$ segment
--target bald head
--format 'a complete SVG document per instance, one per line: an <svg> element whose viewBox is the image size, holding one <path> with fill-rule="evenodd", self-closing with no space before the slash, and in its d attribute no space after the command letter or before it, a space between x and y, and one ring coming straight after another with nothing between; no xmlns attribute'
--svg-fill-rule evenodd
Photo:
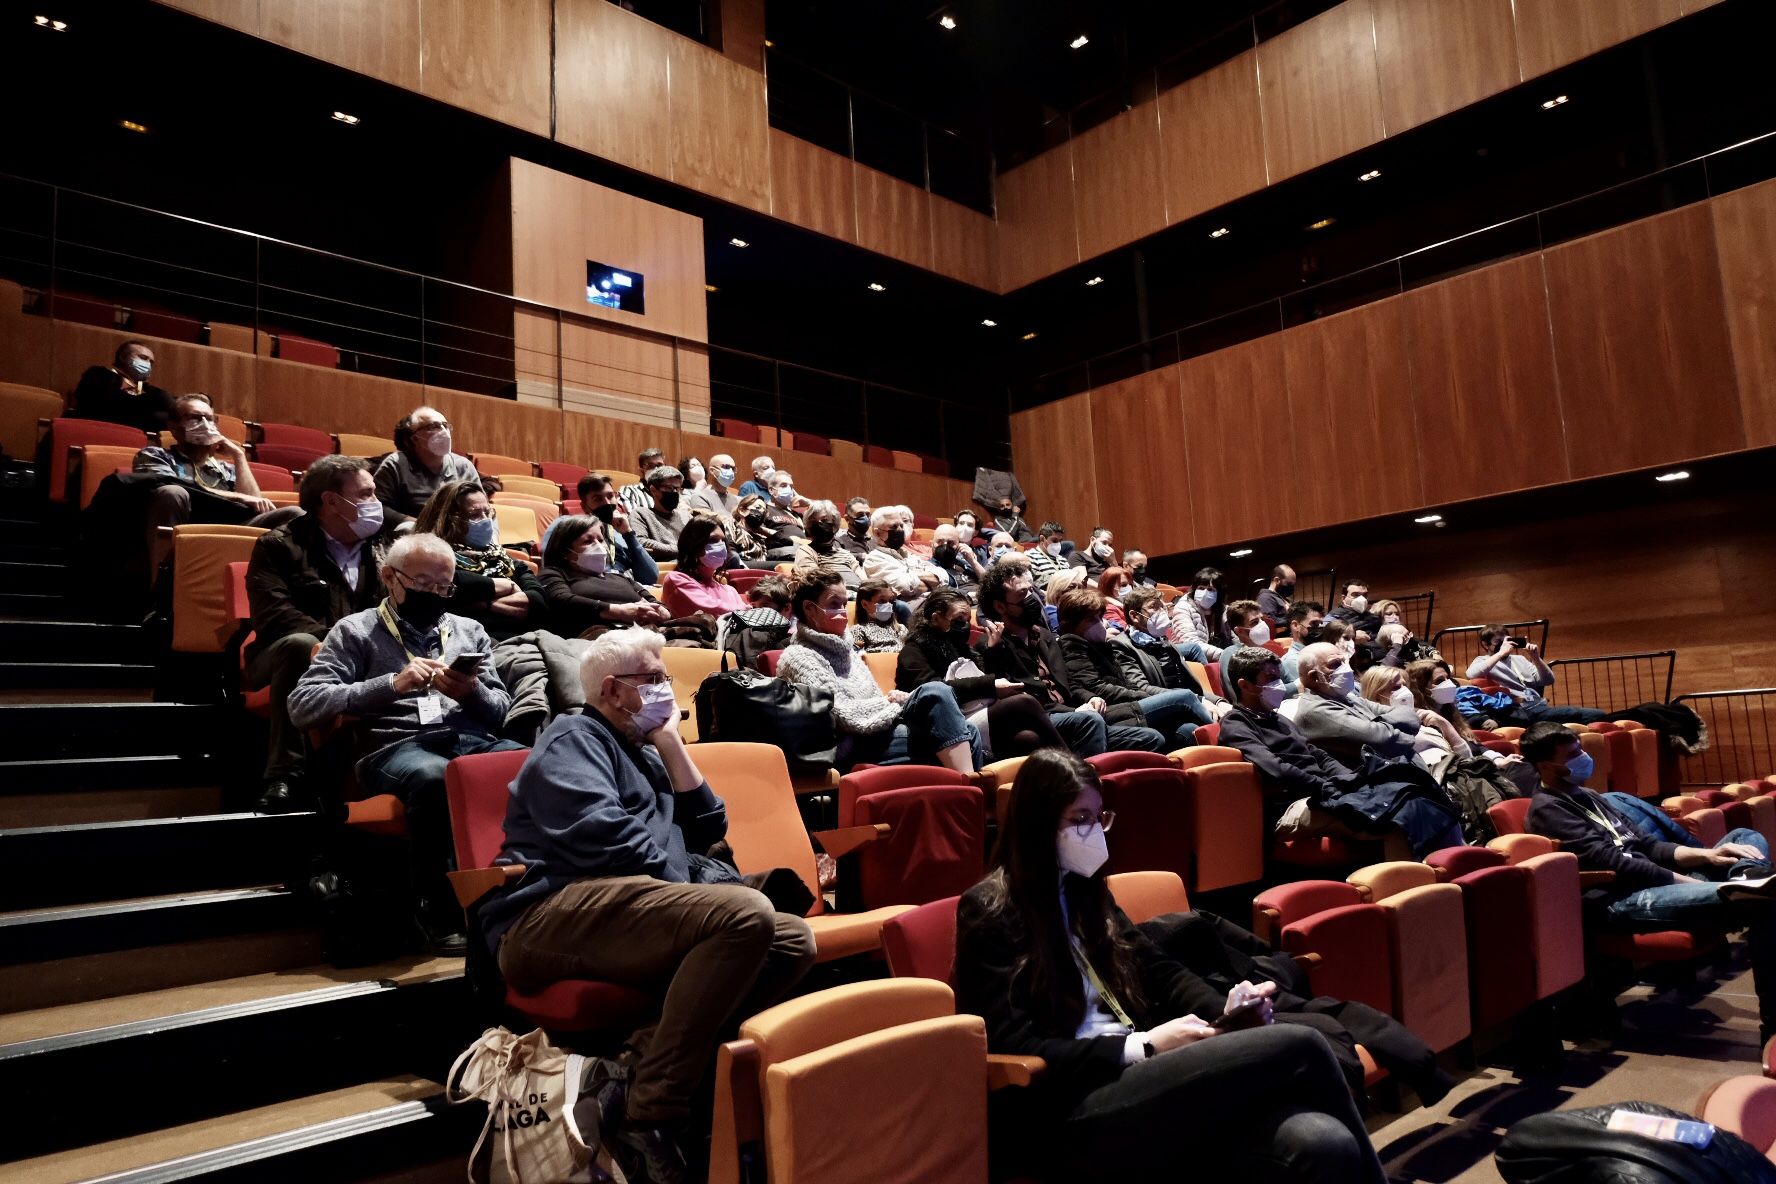
<svg viewBox="0 0 1776 1184"><path fill-rule="evenodd" d="M1349 693L1348 676L1340 674L1347 665L1347 658L1339 647L1324 643L1316 643L1303 648L1298 661L1299 678L1303 690L1331 698L1343 698Z"/></svg>

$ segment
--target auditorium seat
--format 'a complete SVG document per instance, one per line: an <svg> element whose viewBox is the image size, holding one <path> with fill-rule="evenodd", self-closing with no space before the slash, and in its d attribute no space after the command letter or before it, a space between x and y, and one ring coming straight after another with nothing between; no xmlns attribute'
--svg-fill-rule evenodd
<svg viewBox="0 0 1776 1184"><path fill-rule="evenodd" d="M1538 1001L1538 921L1532 899L1532 880L1529 870L1503 864L1476 868L1453 879L1462 896L1470 978L1469 1002L1474 1030L1489 1031L1523 1013ZM1582 934L1565 939L1582 945ZM1531 931L1526 941L1526 925Z"/></svg>
<svg viewBox="0 0 1776 1184"><path fill-rule="evenodd" d="M1282 642L1280 639L1274 639L1265 642L1263 648L1280 657L1286 655L1289 650L1289 643Z"/></svg>
<svg viewBox="0 0 1776 1184"><path fill-rule="evenodd" d="M332 453L335 449L335 440L331 434L318 428L270 422L253 423L249 422L248 427L255 443L299 448L321 455Z"/></svg>
<svg viewBox="0 0 1776 1184"><path fill-rule="evenodd" d="M1600 721L1590 726L1592 732L1602 736L1609 751L1610 759L1609 789L1641 797L1632 733L1610 722Z"/></svg>
<svg viewBox="0 0 1776 1184"><path fill-rule="evenodd" d="M712 434L723 438L751 443L757 443L759 439L758 428L745 421L729 418L715 418L712 424Z"/></svg>
<svg viewBox="0 0 1776 1184"><path fill-rule="evenodd" d="M1487 815L1499 835L1520 834L1527 832L1527 815L1532 801L1529 797L1507 799L1488 808Z"/></svg>
<svg viewBox="0 0 1776 1184"><path fill-rule="evenodd" d="M339 433L334 436L335 451L343 455L361 457L373 462L394 451L394 446L391 439L371 435L355 433Z"/></svg>
<svg viewBox="0 0 1776 1184"><path fill-rule="evenodd" d="M129 472L139 448L95 444L79 446L72 449L71 465L78 472L78 507L83 510L90 505L100 484L107 478L119 472Z"/></svg>
<svg viewBox="0 0 1776 1184"><path fill-rule="evenodd" d="M1475 871L1493 867L1506 866L1508 862L1503 854L1483 846L1466 845L1441 849L1424 857L1426 865L1442 872L1447 880L1452 881Z"/></svg>
<svg viewBox="0 0 1776 1184"><path fill-rule="evenodd" d="M867 766L855 769L840 777L837 788L836 815L839 827L848 827L857 824L856 803L862 796L910 787L931 786L971 787L981 793L983 774L969 776L941 766L906 764L889 766Z"/></svg>
<svg viewBox="0 0 1776 1184"><path fill-rule="evenodd" d="M523 548L540 540L541 536L537 514L523 505L502 504L498 516L499 542L502 547L516 547Z"/></svg>
<svg viewBox="0 0 1776 1184"><path fill-rule="evenodd" d="M984 797L974 784L922 784L864 793L854 800L852 814L855 826L885 825L887 829L856 852L857 907L862 911L893 905L919 905L963 893L981 878L986 857ZM841 888L848 881L842 873Z"/></svg>
<svg viewBox="0 0 1776 1184"><path fill-rule="evenodd" d="M1366 1003L1388 1015L1398 1015L1397 998L1394 992L1389 918L1382 906L1359 902L1316 911L1283 926L1281 948L1292 956L1315 955L1318 962L1309 968L1314 994Z"/></svg>
<svg viewBox="0 0 1776 1184"><path fill-rule="evenodd" d="M729 585L744 596L759 581L776 574L772 571L763 569L741 568L733 568L726 573Z"/></svg>
<svg viewBox="0 0 1776 1184"><path fill-rule="evenodd" d="M896 672L899 654L890 652L865 652L863 658L877 685L885 695L890 694L896 690Z"/></svg>
<svg viewBox="0 0 1776 1184"><path fill-rule="evenodd" d="M525 870L520 866L496 867L494 861L503 846L508 787L529 755L528 749L458 757L449 762L446 772L446 791L457 869L449 875L457 898L466 909L495 887L515 881ZM531 993L506 986L504 1003L531 1023L557 1031L619 1034L633 1029L653 1016L657 1006L653 997L627 986L591 980L563 980Z"/></svg>
<svg viewBox="0 0 1776 1184"><path fill-rule="evenodd" d="M331 448L319 451L296 445L261 443L252 446L251 455L257 461L301 474L316 460L331 453Z"/></svg>
<svg viewBox="0 0 1776 1184"><path fill-rule="evenodd" d="M980 773L990 780L993 812L998 826L1004 827L1011 799L1016 777L1027 757L1019 756L992 761L983 766Z"/></svg>
<svg viewBox="0 0 1776 1184"><path fill-rule="evenodd" d="M830 444L830 454L834 459L851 464L864 464L863 447L852 441L834 438Z"/></svg>
<svg viewBox="0 0 1776 1184"><path fill-rule="evenodd" d="M339 367L340 355L338 348L320 341L289 333L281 333L273 336L273 356L279 359L335 369Z"/></svg>
<svg viewBox="0 0 1776 1184"><path fill-rule="evenodd" d="M1515 864L1530 876L1530 897L1536 952L1536 998L1549 999L1585 978L1585 930L1582 909L1582 876L1576 856L1566 852L1550 852L1529 857Z"/></svg>
<svg viewBox="0 0 1776 1184"><path fill-rule="evenodd" d="M523 508L532 514L539 538L560 515L559 503L523 493L502 491L492 495L491 499L498 515L503 517L509 508Z"/></svg>
<svg viewBox="0 0 1776 1184"><path fill-rule="evenodd" d="M238 674L244 675L247 650L256 635L246 629L250 625L252 613L245 580L249 563L243 559L227 563L223 580L223 598L226 614L236 622L236 632L241 634L238 657ZM252 690L246 690L242 679L241 704L244 710L261 718L268 718L271 689L267 686Z"/></svg>
<svg viewBox="0 0 1776 1184"><path fill-rule="evenodd" d="M112 302L80 294L57 291L46 293L44 307L50 317L59 320L98 326L108 329L121 329L125 322L126 312Z"/></svg>
<svg viewBox="0 0 1776 1184"><path fill-rule="evenodd" d="M63 396L52 390L18 383L0 382L0 455L25 460L35 456L39 434L39 423L60 417L64 404Z"/></svg>
<svg viewBox="0 0 1776 1184"><path fill-rule="evenodd" d="M776 677L778 665L784 651L780 649L763 651L758 658L758 665L761 672L771 677Z"/></svg>
<svg viewBox="0 0 1776 1184"><path fill-rule="evenodd" d="M1087 758L1087 762L1101 777L1134 769L1178 769L1181 763L1169 755L1135 750L1105 752Z"/></svg>
<svg viewBox="0 0 1776 1184"><path fill-rule="evenodd" d="M677 706L686 713L679 723L680 734L686 743L695 743L698 738L695 697L705 678L720 670L722 654L714 650L682 647L667 647L662 650L662 657L667 673L673 678L672 686Z"/></svg>
<svg viewBox="0 0 1776 1184"><path fill-rule="evenodd" d="M263 496L278 506L292 506L298 504L299 497L296 476L291 470L283 467L250 460L248 464Z"/></svg>
<svg viewBox="0 0 1776 1184"><path fill-rule="evenodd" d="M1189 897L1183 880L1174 873L1163 871L1140 871L1107 875L1105 884L1117 906L1137 925L1159 916L1190 911Z"/></svg>
<svg viewBox="0 0 1776 1184"><path fill-rule="evenodd" d="M893 467L899 471L917 473L923 473L923 462L919 454L901 450L892 450L891 454Z"/></svg>
<svg viewBox="0 0 1776 1184"><path fill-rule="evenodd" d="M592 471L580 465L569 462L551 461L534 462L533 472L537 476L556 483L564 498L577 496L577 486L580 479Z"/></svg>
<svg viewBox="0 0 1776 1184"><path fill-rule="evenodd" d="M894 468L894 454L888 449L873 445L866 445L863 449L863 461L868 464Z"/></svg>
<svg viewBox="0 0 1776 1184"><path fill-rule="evenodd" d="M624 486L640 483L640 475L622 470L605 468L600 471L610 478L613 486L620 488Z"/></svg>
<svg viewBox="0 0 1776 1184"><path fill-rule="evenodd" d="M534 476L533 462L519 458L498 454L477 452L468 455L479 475L505 477L511 475Z"/></svg>
<svg viewBox="0 0 1776 1184"><path fill-rule="evenodd" d="M928 455L920 454L922 470L925 474L947 478L950 473L949 464L945 459Z"/></svg>
<svg viewBox="0 0 1776 1184"><path fill-rule="evenodd" d="M887 919L882 930L884 956L891 976L928 978L952 985L957 932L957 910L960 900L959 896L930 902Z"/></svg>
<svg viewBox="0 0 1776 1184"><path fill-rule="evenodd" d="M173 581L171 645L173 652L195 654L221 654L240 625L229 599L228 565L249 560L256 540L266 532L261 528L242 525L187 524L172 527L171 576Z"/></svg>
<svg viewBox="0 0 1776 1184"><path fill-rule="evenodd" d="M206 344L212 348L223 349L251 354L256 352L255 330L250 326L212 320L206 326Z"/></svg>
<svg viewBox="0 0 1776 1184"><path fill-rule="evenodd" d="M1360 890L1347 882L1327 880L1304 880L1274 886L1257 895L1253 901L1253 932L1274 946L1281 946L1281 931L1292 922L1329 909L1364 903Z"/></svg>
<svg viewBox="0 0 1776 1184"><path fill-rule="evenodd" d="M1198 847L1185 772L1168 763L1165 767L1129 769L1101 777L1103 806L1116 814L1116 824L1107 836L1109 858L1106 867L1110 873L1154 870L1175 872L1188 884L1193 876L1192 856Z"/></svg>
<svg viewBox="0 0 1776 1184"><path fill-rule="evenodd" d="M65 503L79 496L79 488L71 485L70 459L73 448L88 445L105 445L130 449L132 453L152 443L152 437L139 429L107 422L58 416L48 422L48 451L49 467L45 483L46 492L50 503Z"/></svg>
<svg viewBox="0 0 1776 1184"><path fill-rule="evenodd" d="M505 492L525 495L558 506L561 499L558 484L545 478L537 477L527 473L498 475L494 478Z"/></svg>
<svg viewBox="0 0 1776 1184"><path fill-rule="evenodd" d="M130 311L128 330L133 335L149 336L193 344L202 344L206 335L206 327L201 321L174 313L150 308L136 307Z"/></svg>
<svg viewBox="0 0 1776 1184"><path fill-rule="evenodd" d="M831 441L828 437L801 432L790 433L790 447L796 451L826 456L831 454Z"/></svg>
<svg viewBox="0 0 1776 1184"><path fill-rule="evenodd" d="M1193 732L1193 738L1198 746L1218 746L1220 727L1218 723L1210 723L1196 727Z"/></svg>

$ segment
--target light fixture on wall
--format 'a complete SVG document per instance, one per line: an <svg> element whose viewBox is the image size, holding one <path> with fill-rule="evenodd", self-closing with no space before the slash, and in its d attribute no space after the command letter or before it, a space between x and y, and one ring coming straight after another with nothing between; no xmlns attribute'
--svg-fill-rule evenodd
<svg viewBox="0 0 1776 1184"><path fill-rule="evenodd" d="M1443 521L1442 515L1434 513L1415 517L1414 521L1416 524L1427 525L1439 523Z"/></svg>
<svg viewBox="0 0 1776 1184"><path fill-rule="evenodd" d="M885 286L877 282L872 281L867 286L869 290L876 292L882 292L886 291Z"/></svg>
<svg viewBox="0 0 1776 1184"><path fill-rule="evenodd" d="M706 292L711 293L715 293L719 291L718 286L707 283L705 285Z"/></svg>
<svg viewBox="0 0 1776 1184"><path fill-rule="evenodd" d="M66 22L52 18L46 15L35 15L34 20L34 26L59 32L67 30L68 26Z"/></svg>
<svg viewBox="0 0 1776 1184"><path fill-rule="evenodd" d="M1543 110L1552 110L1569 102L1569 96L1562 94L1543 102L1541 106Z"/></svg>
<svg viewBox="0 0 1776 1184"><path fill-rule="evenodd" d="M939 25L946 30L954 30L957 26L957 20L951 15L945 14L939 18Z"/></svg>
<svg viewBox="0 0 1776 1184"><path fill-rule="evenodd" d="M1230 556L1236 558L1243 558L1251 555L1255 552L1250 548L1242 548L1230 552Z"/></svg>
<svg viewBox="0 0 1776 1184"><path fill-rule="evenodd" d="M121 119L118 123L119 127L127 131L143 134L148 133L148 128L144 125L136 121L125 119Z"/></svg>
<svg viewBox="0 0 1776 1184"><path fill-rule="evenodd" d="M983 318L980 325L991 328L997 327L998 323L996 320L989 318Z"/></svg>
<svg viewBox="0 0 1776 1184"><path fill-rule="evenodd" d="M336 110L332 112L332 119L350 126L358 126L361 122L360 117L340 110Z"/></svg>
<svg viewBox="0 0 1776 1184"><path fill-rule="evenodd" d="M1658 475L1655 480L1660 483L1671 483L1689 479L1691 475L1687 470L1677 470Z"/></svg>
<svg viewBox="0 0 1776 1184"><path fill-rule="evenodd" d="M1360 182L1367 182L1378 178L1382 175L1380 169L1373 169L1361 174L1358 178Z"/></svg>
<svg viewBox="0 0 1776 1184"><path fill-rule="evenodd" d="M1103 276L1094 276L1085 282L1086 286L1098 286L1105 282Z"/></svg>
<svg viewBox="0 0 1776 1184"><path fill-rule="evenodd" d="M1219 239L1227 236L1231 233L1230 228L1224 226L1212 230L1209 234L1210 239Z"/></svg>
<svg viewBox="0 0 1776 1184"><path fill-rule="evenodd" d="M737 237L732 237L729 241L730 245L742 249L746 248L750 245L748 241Z"/></svg>
<svg viewBox="0 0 1776 1184"><path fill-rule="evenodd" d="M1022 335L1022 340L1027 341L1034 340L1039 334L1035 331L1031 331Z"/></svg>
<svg viewBox="0 0 1776 1184"><path fill-rule="evenodd" d="M1089 43L1089 37L1082 33L1069 43L1070 47L1075 50L1081 49Z"/></svg>
<svg viewBox="0 0 1776 1184"><path fill-rule="evenodd" d="M1310 224L1307 229L1311 231L1316 231L1325 229L1335 224L1336 219L1328 217L1321 219Z"/></svg>

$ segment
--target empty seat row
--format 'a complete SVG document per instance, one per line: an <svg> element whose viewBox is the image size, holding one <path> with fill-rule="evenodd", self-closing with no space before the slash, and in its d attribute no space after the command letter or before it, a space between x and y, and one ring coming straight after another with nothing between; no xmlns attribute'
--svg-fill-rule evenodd
<svg viewBox="0 0 1776 1184"><path fill-rule="evenodd" d="M875 445L859 445L850 441L755 424L734 418L718 417L712 420L712 434L727 439L769 448L779 447L905 471L946 477L950 475L947 460L927 454L890 449Z"/></svg>

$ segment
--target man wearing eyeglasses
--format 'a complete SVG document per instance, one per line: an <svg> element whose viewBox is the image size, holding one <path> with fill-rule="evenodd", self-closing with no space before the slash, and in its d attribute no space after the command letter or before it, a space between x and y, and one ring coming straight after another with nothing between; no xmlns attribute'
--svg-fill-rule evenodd
<svg viewBox="0 0 1776 1184"><path fill-rule="evenodd" d="M440 486L447 482L460 481L479 482L479 475L473 463L466 457L453 452L452 426L441 412L431 407L420 407L401 419L393 430L396 451L383 458L376 468L375 483L378 500L399 518L417 516Z"/></svg>
<svg viewBox="0 0 1776 1184"><path fill-rule="evenodd" d="M461 920L446 880L451 851L451 836L445 792L445 770L452 757L520 747L496 736L511 701L488 659L492 645L479 622L443 611L453 589L455 554L449 543L431 534L408 534L389 547L378 574L387 596L376 607L352 614L335 624L288 698L289 717L298 728L309 728L343 715L353 716L367 752L355 767L360 784L368 794L396 794L404 803L414 862L414 883L420 895L419 921L436 953L460 955L466 949Z"/></svg>

